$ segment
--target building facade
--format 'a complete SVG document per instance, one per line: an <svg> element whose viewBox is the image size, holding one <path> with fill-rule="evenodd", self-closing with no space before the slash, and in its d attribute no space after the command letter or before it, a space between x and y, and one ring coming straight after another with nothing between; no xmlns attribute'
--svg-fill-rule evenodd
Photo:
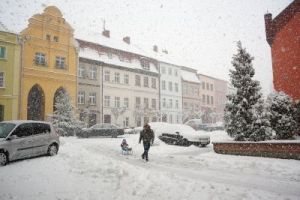
<svg viewBox="0 0 300 200"><path fill-rule="evenodd" d="M214 96L215 102L215 121L218 122L224 122L224 112L225 106L227 99L226 95L228 94L228 90L227 85L228 87L228 82L224 80L219 79L215 79L214 84L215 92Z"/></svg>
<svg viewBox="0 0 300 200"><path fill-rule="evenodd" d="M92 126L98 123L102 123L102 85L103 87L102 77L103 63L96 60L93 60L89 58L85 58L86 56L80 50L79 53L78 79L77 103L77 107L79 115L79 119L85 122L88 127Z"/></svg>
<svg viewBox="0 0 300 200"><path fill-rule="evenodd" d="M197 76L197 71L193 69L185 67L181 67L182 88L182 101L183 119L183 123L184 123L190 119L196 118L200 119L202 115L201 106L201 100L200 91L201 83L198 77Z"/></svg>
<svg viewBox="0 0 300 200"><path fill-rule="evenodd" d="M89 41L78 40L80 45L80 56L90 60L98 61L101 66L102 81L100 85L102 97L100 113L102 113L102 121L105 123L112 123L124 127L129 127L140 126L147 122L158 121L159 105L159 77L157 60L138 54L134 47L130 47L130 39L128 38L123 41L118 41L118 49L113 46L117 43L110 38L109 32L104 30L101 36L99 33L100 42L91 38L91 42ZM95 86L90 85L96 90ZM81 90L81 86L79 86L79 91Z"/></svg>
<svg viewBox="0 0 300 200"><path fill-rule="evenodd" d="M54 110L55 100L56 97L60 92L67 93L70 97L72 105L75 107L76 103L77 83L77 64L78 59L77 44L73 36L73 30L63 17L59 9L53 6L46 7L42 14L36 14L29 19L28 27L21 32L23 43L22 55L23 59L22 65L21 88L21 108L20 119L43 120L51 119Z"/></svg>
<svg viewBox="0 0 300 200"><path fill-rule="evenodd" d="M18 119L19 108L20 76L20 58L21 50L19 42L19 38L17 34L9 32L4 25L0 23L0 121L7 120L14 120Z"/></svg>
<svg viewBox="0 0 300 200"><path fill-rule="evenodd" d="M216 121L216 105L215 90L216 92L215 83L215 79L212 77L201 74L197 74L198 77L201 82L200 92L201 100L201 111L203 123L212 123Z"/></svg>
<svg viewBox="0 0 300 200"><path fill-rule="evenodd" d="M181 67L176 65L165 62L160 61L160 103L161 117L161 121L171 123L182 123L182 90L181 71Z"/></svg>
<svg viewBox="0 0 300 200"><path fill-rule="evenodd" d="M269 13L264 16L265 20L266 34L266 38L271 48L272 59L273 75L273 79L274 87L276 91L282 91L289 95L295 100L299 100L300 98L300 32L300 0L295 0L277 16L272 20L272 14Z"/></svg>

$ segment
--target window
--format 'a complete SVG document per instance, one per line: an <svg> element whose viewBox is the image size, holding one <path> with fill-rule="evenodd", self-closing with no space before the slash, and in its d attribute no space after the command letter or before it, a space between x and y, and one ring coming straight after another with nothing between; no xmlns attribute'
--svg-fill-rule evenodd
<svg viewBox="0 0 300 200"><path fill-rule="evenodd" d="M174 90L172 88L172 82L169 82L169 91L170 91Z"/></svg>
<svg viewBox="0 0 300 200"><path fill-rule="evenodd" d="M205 95L202 95L202 102L204 105L206 101L205 100Z"/></svg>
<svg viewBox="0 0 300 200"><path fill-rule="evenodd" d="M163 105L162 105L164 109L166 106L166 100L167 99L163 98Z"/></svg>
<svg viewBox="0 0 300 200"><path fill-rule="evenodd" d="M207 94L207 104L210 104L210 98Z"/></svg>
<svg viewBox="0 0 300 200"><path fill-rule="evenodd" d="M120 83L120 73L116 72L115 73L115 83Z"/></svg>
<svg viewBox="0 0 300 200"><path fill-rule="evenodd" d="M167 73L166 72L166 69L163 65L161 68L162 75L163 74Z"/></svg>
<svg viewBox="0 0 300 200"><path fill-rule="evenodd" d="M152 99L151 102L151 107L152 109L156 109L156 99Z"/></svg>
<svg viewBox="0 0 300 200"><path fill-rule="evenodd" d="M156 89L156 79L155 78L151 78L151 87L155 89Z"/></svg>
<svg viewBox="0 0 300 200"><path fill-rule="evenodd" d="M89 101L90 105L96 105L96 94L94 91L93 93L89 93Z"/></svg>
<svg viewBox="0 0 300 200"><path fill-rule="evenodd" d="M56 68L61 69L65 69L66 68L65 63L65 58L63 57L57 56L56 59Z"/></svg>
<svg viewBox="0 0 300 200"><path fill-rule="evenodd" d="M168 74L171 75L172 75L172 68L168 68Z"/></svg>
<svg viewBox="0 0 300 200"><path fill-rule="evenodd" d="M6 57L6 47L2 46L0 46L0 59L5 59Z"/></svg>
<svg viewBox="0 0 300 200"><path fill-rule="evenodd" d="M144 98L144 108L149 108L149 102L148 98Z"/></svg>
<svg viewBox="0 0 300 200"><path fill-rule="evenodd" d="M199 111L199 105L197 104L195 104L195 110L198 111Z"/></svg>
<svg viewBox="0 0 300 200"><path fill-rule="evenodd" d="M213 91L213 84L210 84L210 90Z"/></svg>
<svg viewBox="0 0 300 200"><path fill-rule="evenodd" d="M205 82L202 82L202 88L204 91L205 87Z"/></svg>
<svg viewBox="0 0 300 200"><path fill-rule="evenodd" d="M56 42L59 42L59 37L58 36L54 36L53 40Z"/></svg>
<svg viewBox="0 0 300 200"><path fill-rule="evenodd" d="M212 95L211 97L211 103L213 106L214 103L214 99Z"/></svg>
<svg viewBox="0 0 300 200"><path fill-rule="evenodd" d="M110 96L105 96L104 99L104 107L110 107Z"/></svg>
<svg viewBox="0 0 300 200"><path fill-rule="evenodd" d="M171 113L169 117L169 122L172 123L173 123L173 117Z"/></svg>
<svg viewBox="0 0 300 200"><path fill-rule="evenodd" d="M43 134L50 133L51 131L51 129L49 124L39 123L32 123L33 129L33 133L34 135Z"/></svg>
<svg viewBox="0 0 300 200"><path fill-rule="evenodd" d="M79 91L78 94L78 104L84 104L85 102L85 92L83 91Z"/></svg>
<svg viewBox="0 0 300 200"><path fill-rule="evenodd" d="M129 98L124 98L124 106L125 108L129 108Z"/></svg>
<svg viewBox="0 0 300 200"><path fill-rule="evenodd" d="M0 72L0 88L4 88L5 86L5 77L4 72Z"/></svg>
<svg viewBox="0 0 300 200"><path fill-rule="evenodd" d="M162 90L165 90L166 88L166 84L164 80L162 82Z"/></svg>
<svg viewBox="0 0 300 200"><path fill-rule="evenodd" d="M4 120L4 112L5 108L4 105L0 105L0 122ZM13 125L13 129L14 127L16 125Z"/></svg>
<svg viewBox="0 0 300 200"><path fill-rule="evenodd" d="M177 78L178 75L178 70L176 69L174 69L174 73Z"/></svg>
<svg viewBox="0 0 300 200"><path fill-rule="evenodd" d="M27 137L33 135L33 128L31 123L26 123L24 124L19 125L15 130L14 129L13 135L16 135L18 137Z"/></svg>
<svg viewBox="0 0 300 200"><path fill-rule="evenodd" d="M143 60L142 58L141 63L142 68L149 70L150 68L150 66L149 61L148 61L144 59Z"/></svg>
<svg viewBox="0 0 300 200"><path fill-rule="evenodd" d="M80 77L84 77L84 73L85 69L83 66L79 66L78 73L79 78Z"/></svg>
<svg viewBox="0 0 300 200"><path fill-rule="evenodd" d="M209 83L206 83L206 90L209 90Z"/></svg>
<svg viewBox="0 0 300 200"><path fill-rule="evenodd" d="M90 69L90 79L96 79L97 71L97 70L96 66L91 66Z"/></svg>
<svg viewBox="0 0 300 200"><path fill-rule="evenodd" d="M172 108L173 106L173 100L171 99L169 99L169 108Z"/></svg>
<svg viewBox="0 0 300 200"><path fill-rule="evenodd" d="M109 59L112 59L112 53L110 52L108 52L107 55Z"/></svg>
<svg viewBox="0 0 300 200"><path fill-rule="evenodd" d="M129 125L129 117L126 117L125 120L124 127L128 127Z"/></svg>
<svg viewBox="0 0 300 200"><path fill-rule="evenodd" d="M136 108L140 108L141 102L140 97L136 97Z"/></svg>
<svg viewBox="0 0 300 200"><path fill-rule="evenodd" d="M175 100L175 108L178 109L179 107L179 101L177 100Z"/></svg>
<svg viewBox="0 0 300 200"><path fill-rule="evenodd" d="M110 82L110 71L105 71L104 74L104 81L106 82Z"/></svg>
<svg viewBox="0 0 300 200"><path fill-rule="evenodd" d="M130 75L126 74L124 76L124 84L127 84L128 86L129 82L129 76Z"/></svg>
<svg viewBox="0 0 300 200"><path fill-rule="evenodd" d="M180 118L178 114L176 117L176 123L180 123L179 120L179 119Z"/></svg>
<svg viewBox="0 0 300 200"><path fill-rule="evenodd" d="M149 80L148 77L145 76L144 79L144 87L149 87L148 80Z"/></svg>
<svg viewBox="0 0 300 200"><path fill-rule="evenodd" d="M115 97L115 107L120 107L120 97Z"/></svg>
<svg viewBox="0 0 300 200"><path fill-rule="evenodd" d="M51 39L51 37L48 33L46 36L46 40L50 41Z"/></svg>
<svg viewBox="0 0 300 200"><path fill-rule="evenodd" d="M39 52L35 54L35 64L38 65L46 66L46 62L45 55L46 54L42 53Z"/></svg>
<svg viewBox="0 0 300 200"><path fill-rule="evenodd" d="M175 92L178 92L178 83L175 83Z"/></svg>
<svg viewBox="0 0 300 200"><path fill-rule="evenodd" d="M137 86L141 86L140 76L139 75L135 75L135 85Z"/></svg>
<svg viewBox="0 0 300 200"><path fill-rule="evenodd" d="M187 102L184 102L184 109L187 109L188 107L188 106Z"/></svg>

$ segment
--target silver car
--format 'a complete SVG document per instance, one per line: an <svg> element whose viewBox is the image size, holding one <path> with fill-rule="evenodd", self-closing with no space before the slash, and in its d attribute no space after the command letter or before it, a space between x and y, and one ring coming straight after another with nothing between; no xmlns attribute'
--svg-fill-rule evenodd
<svg viewBox="0 0 300 200"><path fill-rule="evenodd" d="M59 136L54 129L51 124L46 122L40 121L5 121L0 123L0 166L6 164L10 161L15 160L42 155L48 154L50 156L56 155L58 151L60 143L59 140Z"/></svg>

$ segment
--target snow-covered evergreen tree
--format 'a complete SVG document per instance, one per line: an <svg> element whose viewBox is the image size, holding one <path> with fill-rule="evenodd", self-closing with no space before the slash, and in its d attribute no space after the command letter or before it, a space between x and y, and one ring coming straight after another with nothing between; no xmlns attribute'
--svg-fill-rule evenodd
<svg viewBox="0 0 300 200"><path fill-rule="evenodd" d="M266 140L271 139L272 133L272 131L269 119L270 117L270 113L268 112L263 99L259 99L258 103L254 105L253 112L253 117L254 121L253 128L253 132L250 134L249 139L251 141L262 141Z"/></svg>
<svg viewBox="0 0 300 200"><path fill-rule="evenodd" d="M75 131L80 128L80 124L78 120L75 117L75 116L72 105L71 105L69 96L68 94L63 92L59 92L59 93L56 97L55 102L55 106L54 104L55 110L53 116L53 125L59 133L60 135L67 136L74 135Z"/></svg>
<svg viewBox="0 0 300 200"><path fill-rule="evenodd" d="M296 125L296 123L293 117L294 113L293 103L291 98L283 92L274 92L269 95L267 99L268 109L271 113L270 117L270 121L272 129L275 131L276 135L276 139L289 139L293 137L295 131Z"/></svg>
<svg viewBox="0 0 300 200"><path fill-rule="evenodd" d="M250 135L252 140L260 140L261 138L265 138L263 131L265 129L258 129L259 125L258 120L254 115L254 107L259 101L262 97L260 90L259 82L252 79L254 77L255 71L252 65L252 61L254 58L250 56L250 55L242 46L240 41L237 45L238 49L238 53L233 56L232 64L234 69L230 71L231 85L236 89L236 93L228 95L227 98L228 100L225 107L225 114L224 118L225 122L225 127L228 134L236 140L239 141L250 140ZM252 138L256 135L261 135L256 139Z"/></svg>

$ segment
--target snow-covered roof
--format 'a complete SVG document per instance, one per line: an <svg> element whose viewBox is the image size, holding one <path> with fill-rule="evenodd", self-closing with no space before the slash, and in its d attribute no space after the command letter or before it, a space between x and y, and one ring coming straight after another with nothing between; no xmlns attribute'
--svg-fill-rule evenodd
<svg viewBox="0 0 300 200"><path fill-rule="evenodd" d="M197 74L189 71L183 70L181 72L181 76L184 81L194 82L196 83L200 83L200 81L197 76Z"/></svg>
<svg viewBox="0 0 300 200"><path fill-rule="evenodd" d="M44 123L51 124L48 122L42 121L28 120L11 120L9 121L3 121L0 123L12 123L17 125L25 123Z"/></svg>
<svg viewBox="0 0 300 200"><path fill-rule="evenodd" d="M84 32L76 31L75 32L75 38L81 39L86 41L102 45L102 46L109 47L115 49L121 50L126 52L130 52L135 54L142 55L146 56L146 53L136 45L134 44L128 44L123 41L122 38L118 40L110 36L109 38L105 36L103 36L101 32L86 32L86 30L82 31Z"/></svg>
<svg viewBox="0 0 300 200"><path fill-rule="evenodd" d="M0 31L5 32L14 33L15 35L15 33L11 31L0 21Z"/></svg>
<svg viewBox="0 0 300 200"><path fill-rule="evenodd" d="M87 48L80 48L79 51L79 57L93 60L103 62L107 64L109 64L122 67L134 69L138 69L148 71L155 73L158 73L158 71L155 66L151 63L150 64L150 69L148 70L143 69L139 60L135 59L131 60L131 62L127 62L121 61L120 60L118 57L114 56L111 58L109 58L107 54L102 54L100 53L96 50L89 48L85 47Z"/></svg>

